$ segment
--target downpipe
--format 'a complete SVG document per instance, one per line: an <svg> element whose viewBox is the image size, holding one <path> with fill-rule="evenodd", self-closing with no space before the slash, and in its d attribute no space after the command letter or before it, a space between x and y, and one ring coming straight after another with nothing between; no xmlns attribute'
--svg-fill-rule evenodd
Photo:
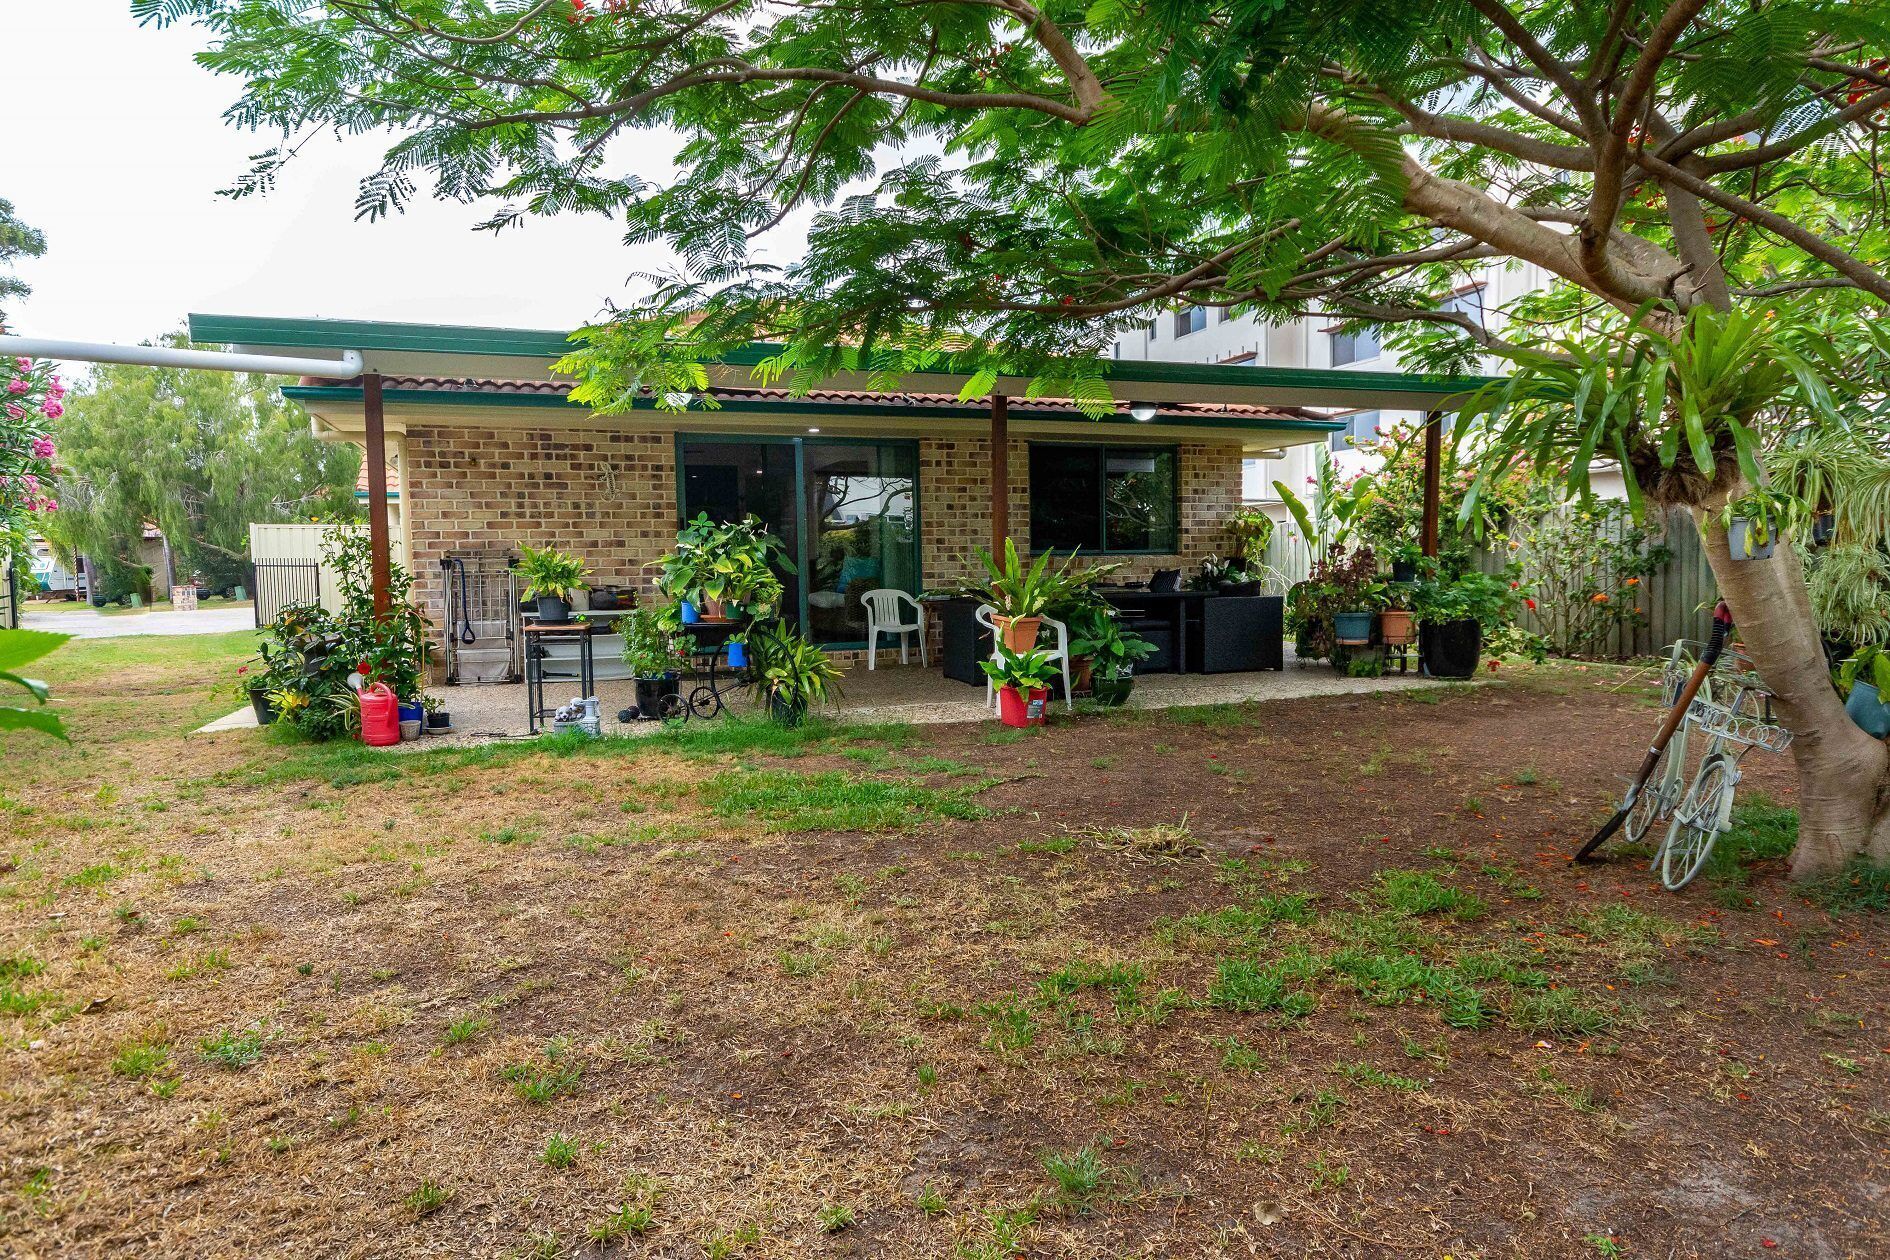
<svg viewBox="0 0 1890 1260"><path fill-rule="evenodd" d="M104 343L0 335L0 355L151 367L254 373L281 376L351 379L362 374L365 365L362 351L344 350L339 359L319 359L183 349L164 346L129 346Z"/></svg>

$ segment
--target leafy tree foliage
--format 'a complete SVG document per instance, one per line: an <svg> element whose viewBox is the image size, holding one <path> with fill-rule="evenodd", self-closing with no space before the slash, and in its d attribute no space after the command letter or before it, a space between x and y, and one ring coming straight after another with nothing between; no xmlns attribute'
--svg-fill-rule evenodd
<svg viewBox="0 0 1890 1260"><path fill-rule="evenodd" d="M322 443L311 435L305 412L284 400L270 378L247 374L103 365L71 395L53 430L60 454L60 510L42 519L47 538L68 555L85 554L100 566L107 588L138 589L138 546L145 522L155 523L169 540L179 576L201 572L217 586L242 580L250 525L351 513L360 457L355 447ZM182 334L172 334L166 344L184 345Z"/></svg>
<svg viewBox="0 0 1890 1260"><path fill-rule="evenodd" d="M45 248L45 239L42 233L19 220L10 201L0 197L0 330L5 328L5 302L9 299L28 296L31 287L10 272L20 257L41 257Z"/></svg>
<svg viewBox="0 0 1890 1260"><path fill-rule="evenodd" d="M1890 0L1445 0L1400 4L1337 0L848 0L133 0L146 19L203 21L216 37L202 61L245 82L232 119L284 135L234 191L259 192L311 133L393 127L401 134L360 190L363 216L395 211L430 177L435 195L495 203L490 227L563 211L620 215L631 242L664 241L685 267L596 331L568 365L586 378L578 399L612 411L646 388L677 404L704 381L702 363L757 335L785 343L765 371L802 387L843 363L896 374L953 353L978 370L966 392L983 392L1001 367L1086 400L1106 393L1098 351L1123 327L1180 304L1401 324L1408 355L1441 367L1559 330L1512 321L1498 329L1445 300L1480 264L1520 259L1561 282L1535 317L1574 327L1606 314L1625 332L1557 382L1562 345L1524 367L1544 380L1534 435L1485 410L1507 462L1565 464L1578 491L1594 460L1623 459L1644 497L1693 507L1749 647L1800 738L1793 747L1807 791L1797 872L1820 873L1860 850L1890 861L1890 752L1851 729L1826 681L1796 556L1736 567L1724 547L1724 510L1789 505L1763 496L1772 467L1860 410L1817 390L1823 365L1751 321L1699 317L1806 298L1870 323L1890 299L1880 142L1890 101ZM680 177L661 187L614 161L614 140L636 128L678 135ZM752 243L800 206L817 209L805 255L782 267L762 264ZM1549 418L1555 391L1580 424ZM1621 372L1641 384L1638 405L1616 383ZM1747 406L1761 385L1782 401Z"/></svg>

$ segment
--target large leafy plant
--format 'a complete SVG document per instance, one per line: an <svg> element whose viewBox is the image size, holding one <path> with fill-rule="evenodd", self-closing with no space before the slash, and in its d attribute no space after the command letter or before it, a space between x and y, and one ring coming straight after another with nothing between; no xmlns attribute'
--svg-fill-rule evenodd
<svg viewBox="0 0 1890 1260"><path fill-rule="evenodd" d="M777 609L785 590L779 574L799 572L780 541L757 516L750 515L740 521L717 523L704 513L683 525L674 548L658 559L659 588L673 599L691 601L699 606L710 601L721 604L729 613L756 618L771 616Z"/></svg>
<svg viewBox="0 0 1890 1260"><path fill-rule="evenodd" d="M1019 653L1000 642L996 646L996 656L979 662L981 669L1000 687L1008 686L1026 694L1034 691L1048 689L1060 676L1051 654L1035 649Z"/></svg>
<svg viewBox="0 0 1890 1260"><path fill-rule="evenodd" d="M70 636L40 631L9 629L0 629L0 730L31 730L62 740L68 739L60 717L46 707L49 697L48 687L44 682L20 673L22 669L62 645ZM22 697L31 704L17 703Z"/></svg>
<svg viewBox="0 0 1890 1260"><path fill-rule="evenodd" d="M588 571L580 558L551 547L539 548L521 545L514 569L527 582L522 595L526 598L546 597L564 600L575 592L588 589L586 582Z"/></svg>
<svg viewBox="0 0 1890 1260"><path fill-rule="evenodd" d="M1074 552L1064 558L1060 564L1053 564L1054 554L1046 552L1027 565L1021 561L1014 539L1006 538L1001 560L982 548L977 555L987 576L983 582L969 582L958 591L989 604L998 616L1014 619L1045 615L1055 606L1079 599L1098 579L1117 566L1104 566L1094 569L1078 568Z"/></svg>
<svg viewBox="0 0 1890 1260"><path fill-rule="evenodd" d="M1338 652L1334 618L1342 612L1373 611L1383 606L1388 586L1380 577L1377 558L1368 546L1349 550L1335 549L1313 564L1307 578L1288 589L1285 607L1286 630L1295 636L1296 654L1305 659L1333 658Z"/></svg>

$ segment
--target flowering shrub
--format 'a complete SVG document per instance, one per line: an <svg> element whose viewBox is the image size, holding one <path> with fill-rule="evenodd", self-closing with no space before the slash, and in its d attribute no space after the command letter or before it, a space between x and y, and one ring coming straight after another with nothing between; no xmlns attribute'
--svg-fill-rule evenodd
<svg viewBox="0 0 1890 1260"><path fill-rule="evenodd" d="M1629 506L1622 500L1597 500L1587 504L1576 503L1542 512L1514 532L1518 558L1530 576L1536 623L1550 650L1563 656L1587 656L1607 651L1614 631L1646 624L1643 593L1646 579L1667 564L1673 554L1633 522Z"/></svg>
<svg viewBox="0 0 1890 1260"><path fill-rule="evenodd" d="M49 364L22 357L4 362L0 377L5 383L0 396L0 549L24 565L34 514L55 511L58 505L51 492L55 445L47 435L45 425L63 415L66 388Z"/></svg>

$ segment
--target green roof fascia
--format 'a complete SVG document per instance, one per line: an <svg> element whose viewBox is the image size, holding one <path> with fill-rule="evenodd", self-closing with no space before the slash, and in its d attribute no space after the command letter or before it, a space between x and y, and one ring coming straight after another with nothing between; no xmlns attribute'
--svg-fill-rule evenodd
<svg viewBox="0 0 1890 1260"><path fill-rule="evenodd" d="M729 399L716 409L695 407L667 414L712 417L719 413L883 417L989 418L989 408L977 406L918 407L896 404L825 403L815 400L759 400ZM383 403L447 406L557 408L575 412L585 410L562 395L489 391L385 389ZM1275 431L1333 432L1346 428L1345 420L1270 419L1236 416L1162 416L1148 423L1168 426ZM362 402L364 392L356 386L297 386L283 387L283 397L299 402ZM1075 412L1067 417L1071 421L1133 425L1143 424L1124 414L1093 419ZM1027 400L1018 400L1013 407L1019 419L1060 417L1031 417ZM658 411L654 400L636 400L634 411Z"/></svg>
<svg viewBox="0 0 1890 1260"><path fill-rule="evenodd" d="M193 341L264 346L370 350L556 359L575 348L568 335L558 331L371 321L266 318L192 313L187 319ZM1257 393L1273 388L1310 391L1335 397L1332 406L1347 406L1339 397L1347 393L1408 394L1412 409L1425 409L1426 400L1462 397L1499 378L1225 364L1211 364L1145 360L1102 359L1103 377L1113 385L1147 384L1226 387ZM786 349L779 343L753 342L724 356L721 362L729 367L754 367ZM968 375L972 368L952 363L948 355L935 365L913 371L913 375Z"/></svg>
<svg viewBox="0 0 1890 1260"><path fill-rule="evenodd" d="M405 351L557 359L575 348L568 335L557 331L373 321L252 317L191 313L187 320L192 342L339 349Z"/></svg>

